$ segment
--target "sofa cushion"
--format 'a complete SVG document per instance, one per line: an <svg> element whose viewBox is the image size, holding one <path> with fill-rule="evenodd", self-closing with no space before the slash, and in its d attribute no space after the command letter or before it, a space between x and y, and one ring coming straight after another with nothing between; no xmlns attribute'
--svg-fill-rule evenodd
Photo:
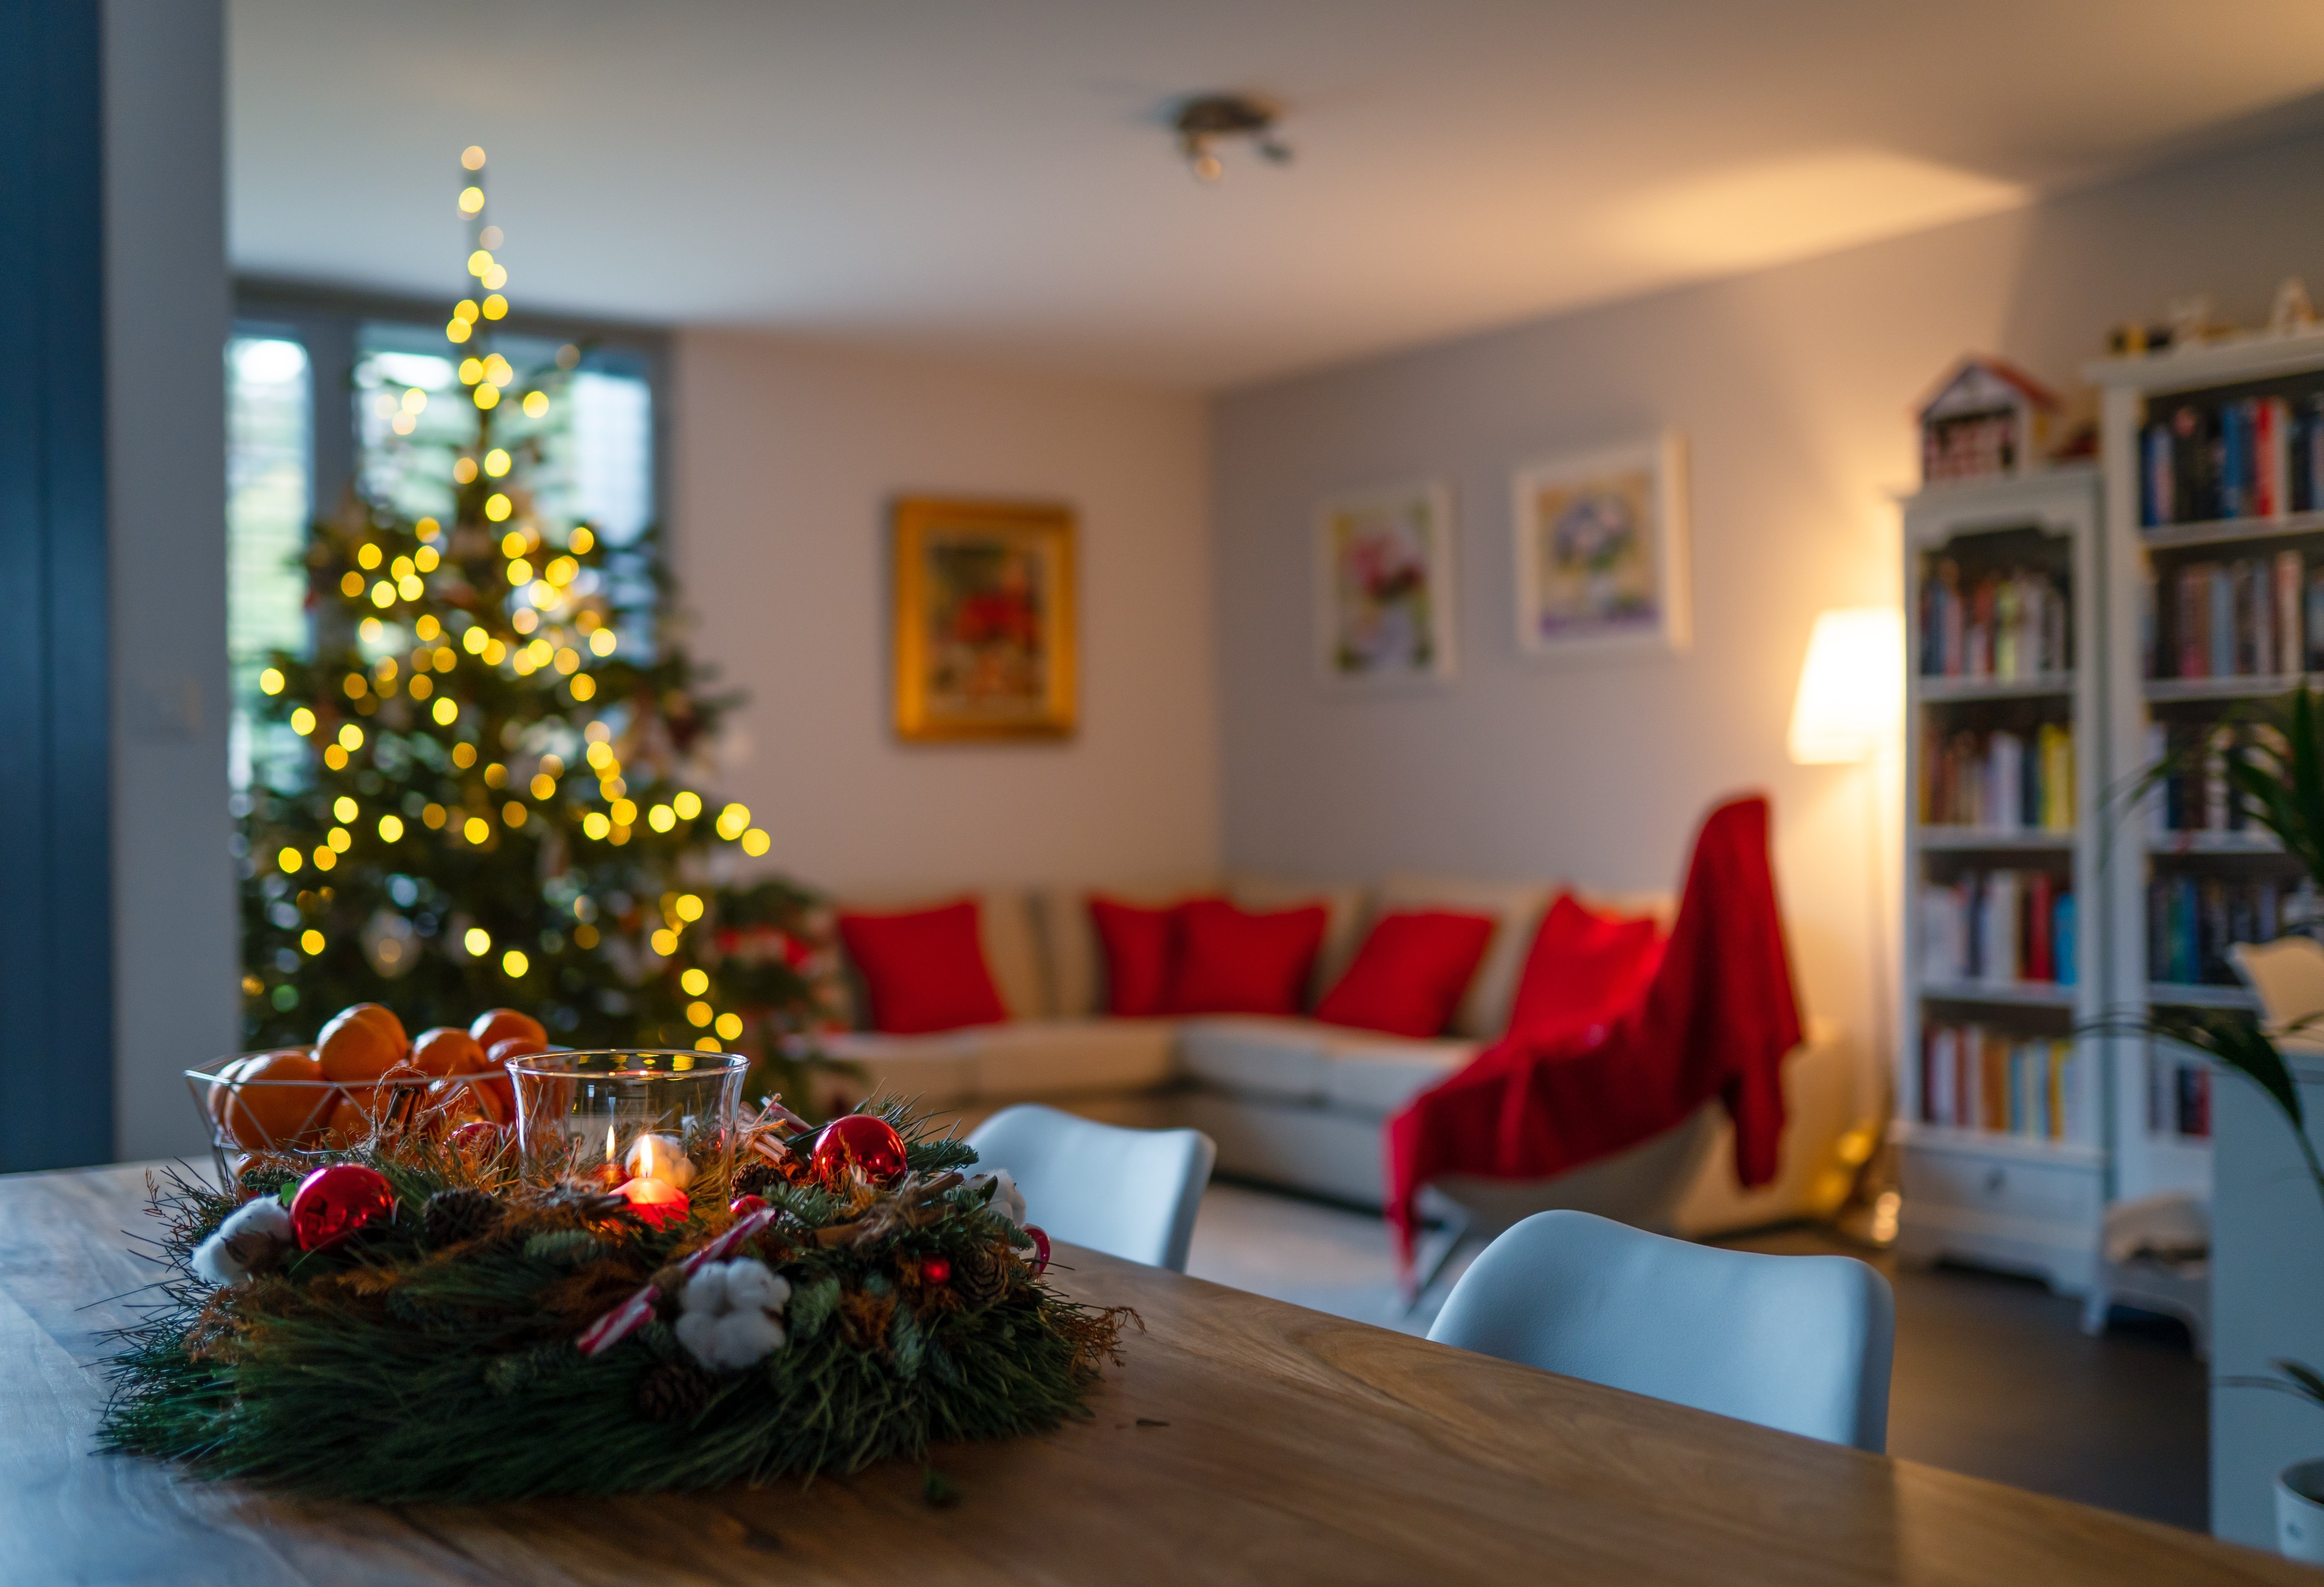
<svg viewBox="0 0 2324 1587"><path fill-rule="evenodd" d="M1324 1078L1326 1101L1332 1104L1385 1120L1418 1093L1464 1067L1483 1047L1473 1040L1351 1040L1343 1038L1332 1042Z"/></svg>
<svg viewBox="0 0 2324 1587"><path fill-rule="evenodd" d="M1176 910L1169 907L1142 907L1093 892L1086 900L1089 921L1100 947L1103 971L1103 1011L1118 1018L1150 1017L1163 1012L1169 993L1176 933Z"/></svg>
<svg viewBox="0 0 2324 1587"><path fill-rule="evenodd" d="M964 1033L973 1056L977 1095L986 1101L1042 1095L1146 1089L1164 1084L1174 1073L1175 1029L1159 1020L1102 1019L1014 1022Z"/></svg>
<svg viewBox="0 0 2324 1587"><path fill-rule="evenodd" d="M1347 970L1318 1003L1315 1017L1324 1022L1416 1038L1438 1037L1448 1026L1499 923L1491 916L1436 910L1394 910L1377 918Z"/></svg>
<svg viewBox="0 0 2324 1587"><path fill-rule="evenodd" d="M1033 895L1022 889L988 888L971 894L976 903L978 936L986 967L1008 1018L1019 1020L1047 1017L1053 1010L1045 976ZM918 911L959 899L960 893L945 898L921 894L887 895L851 896L839 906L844 913L898 913ZM862 1028L871 1026L862 968L850 960L845 967L857 1004L853 1023Z"/></svg>
<svg viewBox="0 0 2324 1587"><path fill-rule="evenodd" d="M1662 955L1663 937L1651 917L1625 917L1591 910L1569 893L1559 894L1538 927L1513 1001L1508 1021L1511 1033L1539 1040L1554 1039L1623 1012L1644 990Z"/></svg>
<svg viewBox="0 0 2324 1587"><path fill-rule="evenodd" d="M829 1087L844 1107L879 1093L918 1098L925 1107L952 1107L973 1101L977 1092L977 1078L973 1030L905 1037L865 1032L836 1032L819 1038L822 1050L831 1057L861 1069L861 1075L834 1075ZM829 1108L830 1098L819 1098Z"/></svg>
<svg viewBox="0 0 2324 1587"><path fill-rule="evenodd" d="M1383 909L1429 909L1491 915L1498 926L1453 1020L1453 1030L1464 1037L1489 1041L1498 1038L1505 1029L1513 992L1536 929L1554 890L1539 884L1463 879L1395 872L1383 881L1380 902Z"/></svg>
<svg viewBox="0 0 2324 1587"><path fill-rule="evenodd" d="M1325 1094L1330 1045L1334 1033L1328 1028L1304 1020L1250 1017L1215 1017L1187 1020L1180 1026L1177 1048L1179 1067L1196 1080L1221 1090L1290 1101L1320 1102Z"/></svg>
<svg viewBox="0 0 2324 1587"><path fill-rule="evenodd" d="M1304 991L1301 1007L1310 1007L1339 978L1352 957L1365 922L1365 890L1351 884L1317 882L1252 873L1231 874L1224 889L1227 897L1242 909L1258 911L1278 911L1310 904L1323 904L1326 914L1325 927L1309 985Z"/></svg>
<svg viewBox="0 0 2324 1587"><path fill-rule="evenodd" d="M1302 1010L1328 919L1326 908L1314 903L1279 911L1252 912L1222 899L1197 899L1174 909L1175 946L1165 1007L1172 1013L1293 1015Z"/></svg>
<svg viewBox="0 0 2324 1587"><path fill-rule="evenodd" d="M931 909L890 913L841 910L836 920L848 956L863 979L872 1029L889 1034L921 1034L1001 1021L1008 1015L987 966L981 941L978 900L966 899Z"/></svg>
<svg viewBox="0 0 2324 1587"><path fill-rule="evenodd" d="M1069 1019L1105 1014L1109 1006L1103 957L1087 906L1093 890L1084 887L1061 886L1041 889L1032 895L1033 915L1038 921L1040 943L1047 970L1047 1008L1054 1016ZM1110 899L1136 907L1166 909L1187 897L1215 890L1213 885L1191 878L1184 883L1109 886L1100 890Z"/></svg>

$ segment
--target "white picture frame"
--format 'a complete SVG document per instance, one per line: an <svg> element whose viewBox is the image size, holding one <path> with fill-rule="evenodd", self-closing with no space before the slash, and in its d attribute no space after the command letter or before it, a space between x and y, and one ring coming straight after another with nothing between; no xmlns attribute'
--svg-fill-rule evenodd
<svg viewBox="0 0 2324 1587"><path fill-rule="evenodd" d="M1683 652L1692 642L1686 485L1683 438L1674 430L1651 438L1536 461L1516 469L1511 480L1517 645L1528 656L1549 660Z"/></svg>
<svg viewBox="0 0 2324 1587"><path fill-rule="evenodd" d="M1441 682L1456 672L1453 497L1449 485L1439 480L1422 480L1329 496L1316 505L1313 522L1314 656L1318 677L1332 687L1368 690Z"/></svg>

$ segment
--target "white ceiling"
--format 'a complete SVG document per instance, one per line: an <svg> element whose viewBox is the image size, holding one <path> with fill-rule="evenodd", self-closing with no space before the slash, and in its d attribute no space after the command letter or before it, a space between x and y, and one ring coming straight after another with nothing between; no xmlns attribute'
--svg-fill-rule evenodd
<svg viewBox="0 0 2324 1587"><path fill-rule="evenodd" d="M241 271L447 297L461 284L457 151L481 143L517 306L657 322L734 324L959 350L1174 385L1221 386L1941 224L2137 162L2209 125L2287 104L2324 86L2324 6L2309 0L1949 0L1936 5L1877 0L1173 0L1172 5L1069 0L231 0L231 249ZM1282 103L1296 162L1281 169L1231 152L1223 183L1196 185L1159 125L1172 96L1222 88L1263 92Z"/></svg>

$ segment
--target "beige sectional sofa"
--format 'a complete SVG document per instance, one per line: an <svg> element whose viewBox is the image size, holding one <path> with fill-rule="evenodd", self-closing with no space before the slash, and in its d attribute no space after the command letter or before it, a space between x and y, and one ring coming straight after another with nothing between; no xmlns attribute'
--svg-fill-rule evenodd
<svg viewBox="0 0 2324 1587"><path fill-rule="evenodd" d="M1112 897L1157 901L1219 891L1254 909L1322 900L1330 914L1309 1001L1343 970L1374 913L1388 909L1443 908L1494 916L1499 925L1448 1035L1421 1041L1301 1020L1226 1015L1136 1020L1107 1017L1102 956L1081 888L988 889L978 892L984 954L1010 1020L935 1035L893 1036L857 1030L826 1038L826 1050L856 1070L832 1077L829 1103L875 1091L908 1094L970 1123L1009 1103L1038 1099L1111 1122L1202 1128L1219 1145L1218 1172L1376 1209L1383 1199L1382 1125L1409 1097L1457 1070L1501 1033L1536 926L1558 889L1550 885L1392 874L1372 890L1246 877L1161 888L1102 890ZM1730 1126L1715 1101L1680 1126L1632 1150L1545 1184L1452 1180L1431 1195L1436 1211L1456 1204L1471 1226L1489 1230L1546 1206L1576 1206L1694 1236L1829 1213L1847 1184L1835 1161L1835 1143L1855 1121L1853 1076L1835 1033L1820 1023L1785 1067L1789 1121L1777 1181L1747 1192L1734 1178ZM1628 913L1670 913L1667 895L1597 894L1590 901ZM890 909L935 900L860 900L858 908Z"/></svg>

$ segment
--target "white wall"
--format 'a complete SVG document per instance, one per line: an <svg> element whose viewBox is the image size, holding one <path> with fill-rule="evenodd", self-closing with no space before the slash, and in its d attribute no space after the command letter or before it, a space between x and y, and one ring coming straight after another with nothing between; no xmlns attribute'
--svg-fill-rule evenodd
<svg viewBox="0 0 2324 1587"><path fill-rule="evenodd" d="M208 1140L180 1071L240 1046L237 935L227 794L223 355L230 312L224 230L224 14L219 0L107 0L104 14L106 402L112 666L115 1137L116 1156L133 1159L204 1150Z"/></svg>
<svg viewBox="0 0 2324 1587"><path fill-rule="evenodd" d="M2312 200L2324 140L2282 143L1894 242L1234 392L1217 402L1213 427L1226 857L1231 864L1365 876L1394 865L1573 879L1625 888L1674 885L1694 821L1724 791L1757 786L1774 795L1776 863L1805 1007L1865 1033L1873 1010L1861 771L1788 764L1784 727L1811 624L1820 608L1899 599L1899 536L1888 493L1915 482L1914 400L1962 351L1999 352L2065 385L2117 319L2156 316L2168 295L2207 289L2233 319L2264 320L2278 277L2300 271L2324 288L2324 212ZM1519 658L1512 607L1509 469L1529 458L1656 432L1680 429L1691 449L1695 641L1678 658L1561 668ZM1388 698L1328 695L1311 673L1307 538L1313 503L1328 491L1417 476L1451 481L1459 518L1459 678L1443 687Z"/></svg>
<svg viewBox="0 0 2324 1587"><path fill-rule="evenodd" d="M727 771L725 791L747 802L775 841L764 865L845 894L1082 878L1123 880L1208 869L1218 862L1218 817L1204 411L1199 398L732 332L692 329L675 340L670 424L673 552L702 654L751 696L734 723L748 758ZM889 654L888 503L915 493L1064 501L1080 513L1081 731L1070 743L994 745L903 744L892 734Z"/></svg>

